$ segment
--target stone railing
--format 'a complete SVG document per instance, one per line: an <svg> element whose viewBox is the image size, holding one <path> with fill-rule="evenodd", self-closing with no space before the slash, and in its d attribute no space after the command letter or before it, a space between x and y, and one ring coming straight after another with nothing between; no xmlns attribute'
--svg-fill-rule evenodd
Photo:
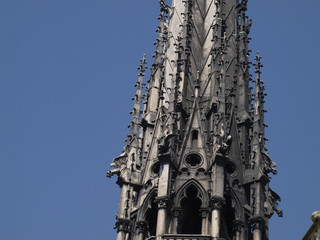
<svg viewBox="0 0 320 240"><path fill-rule="evenodd" d="M212 240L212 237L210 236L199 235L189 234L167 234L162 236L162 240Z"/></svg>
<svg viewBox="0 0 320 240"><path fill-rule="evenodd" d="M147 238L147 240L156 240L156 237L154 236L150 236L152 237Z"/></svg>

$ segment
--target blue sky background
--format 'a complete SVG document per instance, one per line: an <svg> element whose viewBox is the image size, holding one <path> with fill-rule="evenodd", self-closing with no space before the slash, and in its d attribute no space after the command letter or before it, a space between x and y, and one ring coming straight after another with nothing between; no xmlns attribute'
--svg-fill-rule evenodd
<svg viewBox="0 0 320 240"><path fill-rule="evenodd" d="M156 35L154 31L157 25L158 5L156 0L0 0L0 214L0 239L11 240L92 240L115 239L114 222L120 192L114 180L105 178L105 174L113 158L120 154L127 134L133 95L139 60L145 52L151 64ZM267 130L269 152L278 165L279 174L273 178L272 186L282 197L283 218L273 217L270 226L271 240L300 239L311 225L310 213L320 209L320 191L319 180L320 158L318 151L320 147L319 112L320 69L319 16L320 0L251 0L249 4L249 14L253 21L251 48L253 52L260 50L264 62L263 76L267 89L267 121L270 126Z"/></svg>

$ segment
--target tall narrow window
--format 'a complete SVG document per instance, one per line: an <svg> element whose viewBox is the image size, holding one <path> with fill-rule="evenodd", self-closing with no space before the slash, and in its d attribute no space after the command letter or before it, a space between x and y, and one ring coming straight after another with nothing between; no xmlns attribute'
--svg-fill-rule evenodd
<svg viewBox="0 0 320 240"><path fill-rule="evenodd" d="M146 216L146 220L148 224L148 233L149 237L154 236L156 236L157 218L158 210L157 203L155 201L155 194L151 199L151 208L149 208Z"/></svg>
<svg viewBox="0 0 320 240"><path fill-rule="evenodd" d="M200 210L202 203L198 196L198 191L196 187L192 186L191 186L186 189L185 196L181 201L181 205L182 209L178 232L181 234L201 234L201 228L202 220L200 214Z"/></svg>
<svg viewBox="0 0 320 240"><path fill-rule="evenodd" d="M192 132L192 140L197 140L198 138L198 132L199 131L195 130Z"/></svg>
<svg viewBox="0 0 320 240"><path fill-rule="evenodd" d="M192 136L192 142L191 143L193 148L199 147L198 146L198 131L197 130L193 130L191 136L192 134L191 138Z"/></svg>
<svg viewBox="0 0 320 240"><path fill-rule="evenodd" d="M222 212L222 215L223 217L220 223L221 234L220 238L221 237L225 239L234 239L234 235L235 233L233 227L234 227L235 215L235 207L232 203L231 197L227 196L226 199L225 207Z"/></svg>

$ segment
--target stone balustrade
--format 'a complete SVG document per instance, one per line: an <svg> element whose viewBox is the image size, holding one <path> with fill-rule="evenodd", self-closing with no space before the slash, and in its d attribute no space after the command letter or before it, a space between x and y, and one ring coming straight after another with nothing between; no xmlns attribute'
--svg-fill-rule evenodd
<svg viewBox="0 0 320 240"><path fill-rule="evenodd" d="M212 240L212 237L210 236L189 234L167 234L162 236L162 240Z"/></svg>

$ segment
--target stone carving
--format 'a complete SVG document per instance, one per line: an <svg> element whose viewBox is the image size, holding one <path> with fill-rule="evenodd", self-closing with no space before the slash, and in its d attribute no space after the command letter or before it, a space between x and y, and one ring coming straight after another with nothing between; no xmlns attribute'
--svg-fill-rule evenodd
<svg viewBox="0 0 320 240"><path fill-rule="evenodd" d="M107 172L107 177L111 177L115 174L120 175L120 174L126 167L127 161L126 156L127 155L123 154L118 157L114 159L110 166L114 168L114 169Z"/></svg>
<svg viewBox="0 0 320 240"><path fill-rule="evenodd" d="M250 219L249 220L251 224L252 229L257 229L264 230L265 228L266 223L264 219L261 217L254 217Z"/></svg>
<svg viewBox="0 0 320 240"><path fill-rule="evenodd" d="M119 231L117 232L121 231L126 232L130 232L131 226L131 222L129 220L123 219L118 219L116 223L115 228Z"/></svg>
<svg viewBox="0 0 320 240"><path fill-rule="evenodd" d="M313 222L317 222L320 221L320 211L315 211L317 212L313 212L311 216L311 218Z"/></svg>
<svg viewBox="0 0 320 240"><path fill-rule="evenodd" d="M137 229L138 233L145 233L147 228L147 222L145 221L140 221L135 225L137 225Z"/></svg>
<svg viewBox="0 0 320 240"><path fill-rule="evenodd" d="M212 197L210 200L210 208L212 209L216 209L221 210L225 203L225 199L218 197Z"/></svg>
<svg viewBox="0 0 320 240"><path fill-rule="evenodd" d="M242 221L236 220L233 222L233 230L237 232L241 232L242 231L244 227L244 223Z"/></svg>
<svg viewBox="0 0 320 240"><path fill-rule="evenodd" d="M274 211L278 214L279 217L282 217L283 215L283 211L280 209L279 209L278 205L281 200L281 198L275 192L270 189L268 189L266 195L267 193L267 200L264 204L265 210L265 214L267 217L271 217L273 215Z"/></svg>
<svg viewBox="0 0 320 240"><path fill-rule="evenodd" d="M168 199L164 199L164 198L162 199L156 199L156 201L158 205L158 209L164 209L168 208L169 204L169 200Z"/></svg>

